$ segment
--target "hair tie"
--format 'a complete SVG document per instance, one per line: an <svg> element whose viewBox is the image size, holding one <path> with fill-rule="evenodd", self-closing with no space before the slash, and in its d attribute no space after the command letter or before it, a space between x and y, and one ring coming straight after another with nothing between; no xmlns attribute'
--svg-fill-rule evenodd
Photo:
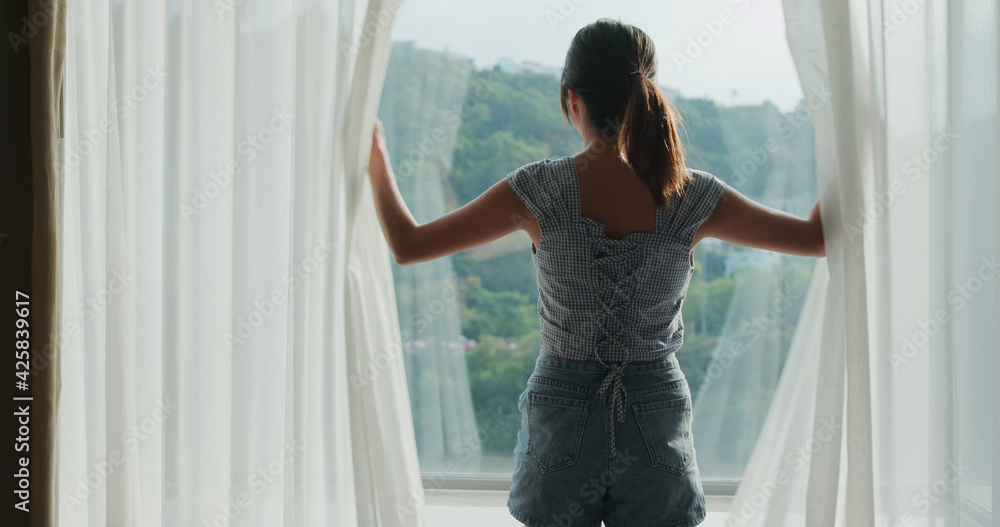
<svg viewBox="0 0 1000 527"><path fill-rule="evenodd" d="M630 73L627 79L627 83L629 86L634 79L634 78L638 76L643 76L642 72L637 71L633 71L635 72Z"/></svg>

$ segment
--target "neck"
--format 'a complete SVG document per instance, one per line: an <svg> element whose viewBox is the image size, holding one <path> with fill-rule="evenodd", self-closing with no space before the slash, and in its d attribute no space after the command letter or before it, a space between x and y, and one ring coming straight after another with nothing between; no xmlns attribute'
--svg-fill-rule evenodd
<svg viewBox="0 0 1000 527"><path fill-rule="evenodd" d="M592 160L601 159L608 159L621 160L617 153L617 143L614 138L610 138L603 136L598 132L592 132L583 136L584 142L584 147L580 154Z"/></svg>

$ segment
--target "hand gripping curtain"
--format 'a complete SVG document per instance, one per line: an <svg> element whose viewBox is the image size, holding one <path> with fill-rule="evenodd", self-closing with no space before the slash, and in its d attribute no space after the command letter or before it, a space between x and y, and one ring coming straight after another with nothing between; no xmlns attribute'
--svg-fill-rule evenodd
<svg viewBox="0 0 1000 527"><path fill-rule="evenodd" d="M997 254L1000 243L997 98L997 1L941 1L785 0L786 32L804 92L829 91L829 104L812 109L828 258L820 263L773 404L732 505L727 526L997 526L1000 519L994 510L1000 496L1000 406L998 346L1000 339Z"/></svg>
<svg viewBox="0 0 1000 527"><path fill-rule="evenodd" d="M206 526L423 525L422 495L388 255L378 229L364 172L398 1L149 1L141 3L94 0L70 3L67 16L66 137L61 163L63 389L59 417L57 493L60 526Z"/></svg>

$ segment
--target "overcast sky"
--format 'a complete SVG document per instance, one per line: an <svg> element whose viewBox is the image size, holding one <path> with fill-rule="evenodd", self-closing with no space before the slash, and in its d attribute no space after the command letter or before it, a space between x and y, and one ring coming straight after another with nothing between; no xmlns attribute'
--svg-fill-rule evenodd
<svg viewBox="0 0 1000 527"><path fill-rule="evenodd" d="M768 100L784 110L791 110L802 96L794 66L785 39L781 0L515 0L493 1L471 0L405 0L394 29L393 40L414 40L419 47L449 51L473 58L479 67L492 67L501 57L561 67L569 43L579 28L601 17L619 18L642 29L652 37L657 49L659 64L658 80L661 85L679 90L685 97L709 97L724 105L755 104Z"/></svg>

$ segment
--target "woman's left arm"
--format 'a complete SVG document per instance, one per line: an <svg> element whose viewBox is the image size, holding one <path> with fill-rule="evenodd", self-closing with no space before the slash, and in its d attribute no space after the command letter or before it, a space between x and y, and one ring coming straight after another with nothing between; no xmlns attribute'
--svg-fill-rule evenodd
<svg viewBox="0 0 1000 527"><path fill-rule="evenodd" d="M377 213L383 234L398 265L407 265L435 259L473 248L492 241L517 230L526 230L526 219L535 220L532 214L505 181L499 181L471 202L428 223L419 225L408 209L400 193L393 174L385 143L385 137L381 122L376 120L369 169L369 173Z"/></svg>
<svg viewBox="0 0 1000 527"><path fill-rule="evenodd" d="M745 246L796 255L819 257L825 257L825 241L818 199L806 220L758 203L745 196L732 187L727 186L711 215L699 228L695 235L695 244L704 237L713 237L732 243Z"/></svg>

